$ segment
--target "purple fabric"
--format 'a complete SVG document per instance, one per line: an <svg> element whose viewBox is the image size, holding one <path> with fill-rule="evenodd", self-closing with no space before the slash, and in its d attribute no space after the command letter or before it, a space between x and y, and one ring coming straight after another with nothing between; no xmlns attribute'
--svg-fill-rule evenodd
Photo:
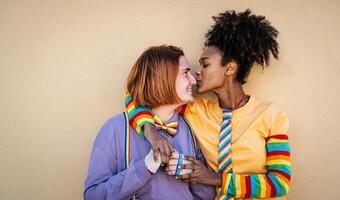
<svg viewBox="0 0 340 200"><path fill-rule="evenodd" d="M131 165L126 169L124 168L125 150L125 123L124 115L121 113L109 119L100 130L93 145L92 153L90 158L87 178L85 184L84 199L88 200L121 199L129 199L134 193L137 199L145 200L160 199L167 200L188 199L213 199L215 195L215 188L210 186L186 183L171 176L166 175L164 167L159 168L155 174L151 175L145 166L144 159L147 154L151 149L150 143L142 138L130 127L131 141ZM200 150L196 151L189 131L184 121L175 113L168 122L178 120L179 124L178 132L174 138L170 140L173 146L178 152L191 156L195 156L204 162L202 154ZM162 130L158 132L163 135Z"/></svg>

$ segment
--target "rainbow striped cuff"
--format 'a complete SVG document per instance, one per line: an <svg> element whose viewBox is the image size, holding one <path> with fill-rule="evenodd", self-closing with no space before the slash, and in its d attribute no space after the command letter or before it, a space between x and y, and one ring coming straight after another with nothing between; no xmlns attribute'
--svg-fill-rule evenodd
<svg viewBox="0 0 340 200"><path fill-rule="evenodd" d="M227 195L231 197L240 198L264 198L284 196L287 195L289 189L291 173L290 152L290 148L287 135L275 135L267 138L266 148L267 152L267 165L268 173L262 174L247 175L227 173L222 175L222 193Z"/></svg>
<svg viewBox="0 0 340 200"><path fill-rule="evenodd" d="M140 107L136 108L131 95L128 91L126 94L125 101L125 106L127 110L129 121L129 123L136 131L142 138L145 138L143 127L145 124L149 123L153 125L155 125L153 118L153 115L149 109L145 107Z"/></svg>
<svg viewBox="0 0 340 200"><path fill-rule="evenodd" d="M177 111L179 115L184 116L187 109L187 104L183 105L177 108Z"/></svg>

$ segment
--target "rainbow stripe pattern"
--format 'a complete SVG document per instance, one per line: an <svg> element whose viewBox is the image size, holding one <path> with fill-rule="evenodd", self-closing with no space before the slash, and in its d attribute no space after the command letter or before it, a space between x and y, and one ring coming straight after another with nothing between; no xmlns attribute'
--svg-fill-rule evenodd
<svg viewBox="0 0 340 200"><path fill-rule="evenodd" d="M127 169L130 163L130 138L129 121L126 113L124 111L125 125L125 169Z"/></svg>
<svg viewBox="0 0 340 200"><path fill-rule="evenodd" d="M218 167L219 173L223 174L232 173L232 166L231 145L231 134L232 128L231 124L232 114L232 110L230 109L223 109L222 114L223 120L222 118L222 123L220 129L219 139L218 152ZM219 200L230 199L229 197L222 193L220 187L217 191L218 197Z"/></svg>
<svg viewBox="0 0 340 200"><path fill-rule="evenodd" d="M126 112L122 113L124 114L125 122L125 169L127 169L129 167L131 159L130 154L130 148L131 144L130 135L130 129L128 117ZM130 200L134 200L136 199L135 195L133 195L130 199Z"/></svg>
<svg viewBox="0 0 340 200"><path fill-rule="evenodd" d="M264 174L253 174L249 175L241 174L234 174L225 170L222 173L222 186L217 189L218 199L237 198L266 198L283 196L287 195L289 189L291 174L290 145L289 147L288 136L285 134L272 134L266 138L266 146L267 160L266 164L268 172ZM153 114L145 107L135 107L130 94L127 94L125 103L128 113L130 124L142 138L144 134L141 128L144 124L149 123L154 124ZM186 110L186 106L183 106L178 109L179 114L183 115ZM228 169L226 168L219 165L219 169ZM228 142L228 138L219 138L224 140ZM227 168L232 171L232 166ZM227 114L225 118L228 118ZM227 158L224 162L227 162Z"/></svg>
<svg viewBox="0 0 340 200"><path fill-rule="evenodd" d="M223 193L231 197L240 198L264 198L284 196L287 195L289 188L291 173L290 151L290 147L288 141L288 136L285 134L278 134L270 136L266 139L267 163L267 167L268 171L266 174L246 175L229 173L224 176L221 189Z"/></svg>
<svg viewBox="0 0 340 200"><path fill-rule="evenodd" d="M231 133L232 129L231 122L232 114L232 110L224 109L223 112L223 119L222 124L220 130L219 142L218 149L218 165L219 173L226 173L226 172L230 173L232 172L232 168L231 147Z"/></svg>
<svg viewBox="0 0 340 200"><path fill-rule="evenodd" d="M177 111L179 115L184 116L185 112L186 112L187 104L186 104L184 105L183 105L177 108Z"/></svg>
<svg viewBox="0 0 340 200"><path fill-rule="evenodd" d="M154 121L153 116L150 110L145 107L140 107L136 108L131 95L129 92L127 92L125 98L125 105L128 115L129 122L130 124L136 131L140 136L144 138L144 134L143 127L146 123L151 123L149 124L155 125Z"/></svg>
<svg viewBox="0 0 340 200"><path fill-rule="evenodd" d="M165 130L167 135L171 138L172 138L176 135L178 127L178 121L175 121L167 123L163 123L160 118L156 115L155 114L154 119L155 125L157 129L161 129Z"/></svg>

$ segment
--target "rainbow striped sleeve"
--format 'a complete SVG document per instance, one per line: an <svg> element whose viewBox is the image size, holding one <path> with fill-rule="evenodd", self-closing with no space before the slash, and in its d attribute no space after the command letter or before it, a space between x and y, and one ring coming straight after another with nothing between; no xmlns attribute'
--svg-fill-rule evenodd
<svg viewBox="0 0 340 200"><path fill-rule="evenodd" d="M149 124L155 125L152 112L148 108L144 107L138 107L137 109L132 98L131 94L128 92L126 92L125 103L126 108L128 113L129 123L143 139L144 137L145 139L143 127L146 123L151 123ZM182 106L178 107L177 112L181 115L183 116L186 110L186 104Z"/></svg>
<svg viewBox="0 0 340 200"><path fill-rule="evenodd" d="M247 175L227 173L226 175L222 176L222 192L227 195L231 197L240 198L264 198L284 196L287 195L289 188L291 172L290 151L290 146L288 142L288 136L285 134L276 134L278 135L269 136L266 141L267 161L267 166L268 172L265 174L261 174Z"/></svg>
<svg viewBox="0 0 340 200"><path fill-rule="evenodd" d="M129 121L129 123L143 139L144 137L144 133L143 126L147 123L149 123L155 125L153 118L153 115L149 109L145 107L140 107L136 108L131 95L128 91L126 94L125 101L125 106L127 110Z"/></svg>

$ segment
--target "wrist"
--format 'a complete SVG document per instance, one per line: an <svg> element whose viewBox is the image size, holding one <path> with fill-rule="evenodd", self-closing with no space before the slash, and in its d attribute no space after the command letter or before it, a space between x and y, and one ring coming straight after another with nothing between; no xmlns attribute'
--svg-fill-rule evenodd
<svg viewBox="0 0 340 200"><path fill-rule="evenodd" d="M212 171L211 170L210 175L207 179L206 182L206 184L214 186L221 187L222 183L222 175L218 173L216 173Z"/></svg>
<svg viewBox="0 0 340 200"><path fill-rule="evenodd" d="M215 173L214 184L219 187L223 186L222 185L222 174L218 173Z"/></svg>
<svg viewBox="0 0 340 200"><path fill-rule="evenodd" d="M149 140L150 139L152 139L152 135L155 128L154 125L153 125L149 123L148 123L144 125L144 137Z"/></svg>

